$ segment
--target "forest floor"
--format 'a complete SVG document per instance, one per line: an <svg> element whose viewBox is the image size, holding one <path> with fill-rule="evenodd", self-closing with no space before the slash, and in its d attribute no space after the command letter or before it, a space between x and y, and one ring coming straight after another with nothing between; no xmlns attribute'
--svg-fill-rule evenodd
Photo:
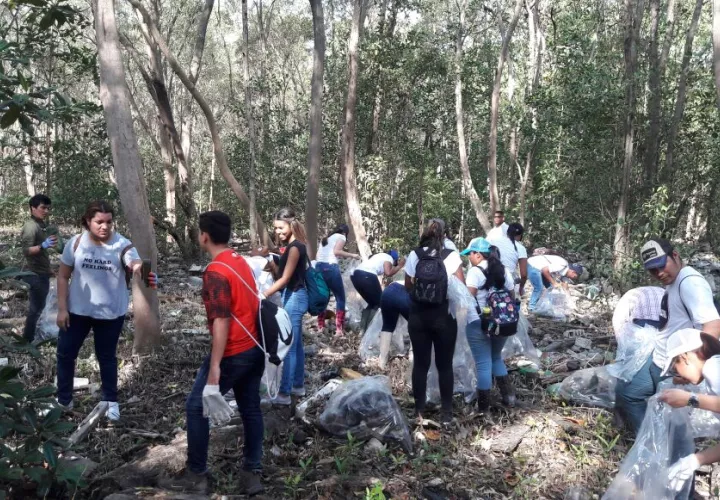
<svg viewBox="0 0 720 500"><path fill-rule="evenodd" d="M261 498L335 499L356 498L392 498L400 499L483 498L551 498L586 499L601 497L633 442L614 425L612 412L604 409L572 406L547 394L548 380L562 380L563 353L544 356L544 368L554 372L519 370L510 362L519 400L517 408L507 409L496 402L490 414L478 414L475 407L456 395L454 412L457 420L450 429L414 425L412 399L406 377L411 363L407 358L393 358L384 372L371 363L365 365L358 355L359 335L349 331L343 338L317 331L313 317L306 320L305 344L308 354L306 365L308 397L323 385L327 370L347 368L364 375L388 374L394 395L407 420L414 449L412 454L393 441L380 448L362 442L332 437L311 424L315 411L308 412L310 424L292 417L291 408L265 408L264 481L268 491ZM86 485L72 498L106 498L114 492L113 500L132 498L206 498L171 494L157 488L159 475L181 472L186 454L185 403L197 370L211 348L198 283L177 262L159 270L163 279L160 295L163 341L156 353L143 357L132 356L132 321L128 321L118 349L122 421L116 425L103 420L73 451L93 466ZM209 462L213 475L213 498L232 498L239 493L238 472L242 458L243 426L237 417L229 426L212 429ZM566 336L566 331L579 328L609 352L615 349L609 324L610 308L595 300L593 307L578 305L584 316L569 323L531 317L533 343L539 347ZM33 387L54 382L54 346L44 346L42 360L10 359L24 366L23 379ZM94 354L92 338L87 339L80 354L76 375L99 385L99 369ZM74 410L65 417L78 425L99 401L99 392L77 391ZM5 317L20 324L27 304L23 292L7 294ZM700 474L695 489L705 498L709 498L709 475ZM439 415L430 411L425 418L438 421Z"/></svg>

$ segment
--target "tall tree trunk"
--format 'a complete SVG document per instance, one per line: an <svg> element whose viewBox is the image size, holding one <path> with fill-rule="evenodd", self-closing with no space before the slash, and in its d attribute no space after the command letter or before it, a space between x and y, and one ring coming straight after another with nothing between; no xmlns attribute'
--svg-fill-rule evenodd
<svg viewBox="0 0 720 500"><path fill-rule="evenodd" d="M159 47L174 72L189 91L203 112L205 116L212 139L214 152L217 164L221 174L245 209L249 212L250 206L250 201L247 195L232 173L229 169L214 114L202 95L191 81L169 49L157 27L142 4L137 0L128 0L131 5L140 11L145 21L150 28L151 35ZM256 213L256 230L264 246L275 247L260 216Z"/></svg>
<svg viewBox="0 0 720 500"><path fill-rule="evenodd" d="M247 0L242 0L242 16L243 38L244 60L243 64L244 78L245 110L248 127L250 160L249 171L249 197L250 205L249 209L250 223L250 241L253 246L257 244L256 217L256 189L255 185L256 153L256 137L254 120L252 106L249 53L249 32L248 23Z"/></svg>
<svg viewBox="0 0 720 500"><path fill-rule="evenodd" d="M123 64L119 46L113 0L96 0L94 4L96 40L99 58L100 78L100 97L103 107L120 197L134 244L143 258L151 258L154 269L157 264L157 250L139 152L131 114ZM135 328L133 351L142 352L151 349L161 341L157 292L133 279L133 320Z"/></svg>
<svg viewBox="0 0 720 500"><path fill-rule="evenodd" d="M634 126L636 101L635 84L635 73L637 62L637 50L636 46L644 9L644 0L625 0L627 21L624 48L625 70L625 100L626 108L624 140L624 158L621 182L621 194L617 213L616 230L613 249L614 269L618 272L624 268L629 258L628 227L627 222L630 182L634 157Z"/></svg>
<svg viewBox="0 0 720 500"><path fill-rule="evenodd" d="M488 169L490 199L491 211L499 210L499 195L497 183L497 141L500 98L503 69L508 57L510 42L519 19L522 10L523 0L516 0L513 15L502 40L501 50L498 59L491 98L490 109L490 123Z"/></svg>
<svg viewBox="0 0 720 500"><path fill-rule="evenodd" d="M645 147L644 168L645 187L650 190L654 186L657 172L657 164L659 156L659 136L660 132L661 98L660 61L658 46L658 29L660 13L660 0L650 0L650 41L648 47L649 73L648 85L649 95L649 128Z"/></svg>
<svg viewBox="0 0 720 500"><path fill-rule="evenodd" d="M674 174L674 155L675 141L677 137L684 114L687 86L687 81L692 55L692 50L694 39L698 29L699 20L701 16L704 0L696 0L695 9L694 9L690 26L687 31L681 67L681 71L678 84L678 90L675 103L674 113L668 134L665 167L663 173L663 179L664 183L668 184L672 182Z"/></svg>
<svg viewBox="0 0 720 500"><path fill-rule="evenodd" d="M25 159L23 163L23 167L25 179L26 188L28 196L31 197L36 194L34 164L35 166L35 147L31 137L27 137L23 131L23 135L26 139L26 146L24 154Z"/></svg>
<svg viewBox="0 0 720 500"><path fill-rule="evenodd" d="M462 176L464 192L468 197L475 212L476 218L486 233L491 229L490 223L478 194L474 187L470 171L468 156L468 149L466 144L462 90L462 68L463 46L465 34L466 11L468 0L460 0L459 5L459 26L456 40L455 55L455 99L456 125L458 141L460 167Z"/></svg>
<svg viewBox="0 0 720 500"><path fill-rule="evenodd" d="M712 32L713 54L713 65L715 85L717 96L717 105L720 110L720 0L713 0L713 11Z"/></svg>
<svg viewBox="0 0 720 500"><path fill-rule="evenodd" d="M342 148L341 152L343 160L342 169L343 184L345 193L345 205L358 247L359 252L364 259L370 258L371 250L363 223L355 171L355 145L357 89L359 66L359 59L358 50L367 8L367 0L354 0L352 26L348 42L348 56L349 62L347 98L345 108L345 122L342 134Z"/></svg>
<svg viewBox="0 0 720 500"><path fill-rule="evenodd" d="M305 218L309 250L312 258L316 256L318 241L318 203L320 176L322 164L322 147L323 143L322 132L322 109L325 51L326 41L325 36L324 15L322 0L310 0L310 4L313 18L313 34L314 40L313 69L311 83L311 101L309 113L310 131L308 155L308 173Z"/></svg>

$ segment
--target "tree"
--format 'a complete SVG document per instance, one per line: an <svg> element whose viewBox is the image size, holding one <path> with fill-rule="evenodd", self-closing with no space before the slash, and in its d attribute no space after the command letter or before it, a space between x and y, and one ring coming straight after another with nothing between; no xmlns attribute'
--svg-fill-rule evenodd
<svg viewBox="0 0 720 500"><path fill-rule="evenodd" d="M247 0L242 0L243 51L244 49L243 59L245 106L245 112L248 129L250 157L249 174L249 201L250 231L250 239L253 246L257 244L256 215L257 217L256 198L255 173L256 165L256 143L257 145L254 117L253 116L251 90L249 54L249 34L248 21Z"/></svg>
<svg viewBox="0 0 720 500"><path fill-rule="evenodd" d="M103 105L104 112L118 187L124 214L128 222L134 244L142 257L151 259L155 269L157 262L157 250L136 136L134 131L125 77L125 72L120 51L113 0L95 0L94 5L96 39L100 72L100 99ZM133 279L133 314L135 330L133 351L143 352L157 345L160 339L159 306L157 295L155 291Z"/></svg>
<svg viewBox="0 0 720 500"><path fill-rule="evenodd" d="M318 234L318 204L320 173L322 165L322 147L323 143L322 130L322 111L325 47L326 43L325 36L324 16L322 0L310 0L313 20L313 36L314 40L313 67L311 86L311 100L309 114L310 131L308 153L308 172L305 217L310 257L314 258L317 250Z"/></svg>
<svg viewBox="0 0 720 500"><path fill-rule="evenodd" d="M715 86L717 95L717 105L720 110L720 0L713 0L712 42L713 46L713 65Z"/></svg>

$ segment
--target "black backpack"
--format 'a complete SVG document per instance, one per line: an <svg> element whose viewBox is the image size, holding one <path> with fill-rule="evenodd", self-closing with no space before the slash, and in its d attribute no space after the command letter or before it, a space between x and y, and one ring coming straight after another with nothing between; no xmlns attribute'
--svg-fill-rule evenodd
<svg viewBox="0 0 720 500"><path fill-rule="evenodd" d="M432 305L439 305L447 302L448 280L447 272L444 263L444 258L450 254L452 250L444 250L440 252L419 248L414 251L419 259L416 266L415 273L415 281L410 295L415 302Z"/></svg>

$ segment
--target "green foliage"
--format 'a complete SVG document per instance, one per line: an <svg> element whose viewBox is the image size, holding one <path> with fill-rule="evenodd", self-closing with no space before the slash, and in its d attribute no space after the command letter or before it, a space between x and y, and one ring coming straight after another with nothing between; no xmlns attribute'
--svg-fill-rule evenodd
<svg viewBox="0 0 720 500"><path fill-rule="evenodd" d="M365 500L385 500L386 497L383 491L383 487L382 483L377 482L379 483L375 483L372 489L366 487L365 496Z"/></svg>

